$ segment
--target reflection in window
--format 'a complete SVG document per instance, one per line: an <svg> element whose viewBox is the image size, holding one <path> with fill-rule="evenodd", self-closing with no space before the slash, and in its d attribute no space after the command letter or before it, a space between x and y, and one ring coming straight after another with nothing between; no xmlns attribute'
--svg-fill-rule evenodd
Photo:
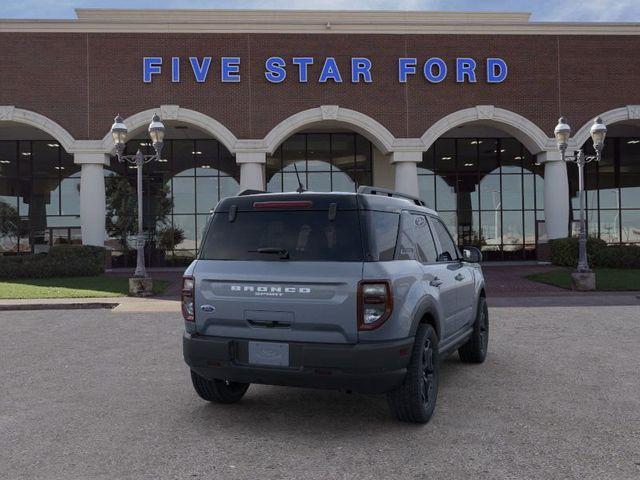
<svg viewBox="0 0 640 480"><path fill-rule="evenodd" d="M636 213L640 205L640 139L631 137L607 137L601 161L589 164L585 170L585 184L588 230L589 234L599 237L609 243L640 243L637 233L640 228L640 223ZM569 189L572 209L571 214L572 229L577 230L579 218L578 174L576 164L568 164ZM591 139L584 146L585 151L592 151Z"/></svg>
<svg viewBox="0 0 640 480"><path fill-rule="evenodd" d="M73 158L54 140L42 140L34 141L23 140L19 141L0 141L0 220L3 234L0 235L0 253L16 253L45 252L52 244L77 243L79 226L79 167L73 163Z"/></svg>
<svg viewBox="0 0 640 480"><path fill-rule="evenodd" d="M423 161L418 167L420 196L428 205L436 209L455 235L460 245L476 245L486 252L487 259L534 258L537 243L536 218L543 218L543 169L535 163L535 157L528 152L520 142L511 138L441 138L423 156Z"/></svg>
<svg viewBox="0 0 640 480"><path fill-rule="evenodd" d="M302 133L291 136L272 155L267 157L265 169L268 191L276 192L285 191L294 191L299 187L296 170L304 187L309 190L325 192L332 191L355 191L358 185L372 185L372 145L366 138L354 133Z"/></svg>
<svg viewBox="0 0 640 480"><path fill-rule="evenodd" d="M235 157L219 142L214 139L174 140L165 140L161 161L150 162L143 167L143 179L145 229L152 232L152 238L156 239L147 248L147 261L149 265L187 265L197 254L203 230L206 226L210 211L214 208L220 199L238 194L239 188L239 168L235 161ZM121 164L114 158L111 162L111 171L105 171L106 176L116 175L125 176L135 192L136 169L126 164ZM168 250L161 249L158 245L160 235L168 229L180 229L183 239ZM135 153L139 147L145 154L151 154L153 149L147 139L141 139L127 142L126 153ZM166 193L173 205L166 218L159 218L158 213L159 199ZM121 260L129 266L135 263L135 258ZM115 243L109 240L110 246Z"/></svg>

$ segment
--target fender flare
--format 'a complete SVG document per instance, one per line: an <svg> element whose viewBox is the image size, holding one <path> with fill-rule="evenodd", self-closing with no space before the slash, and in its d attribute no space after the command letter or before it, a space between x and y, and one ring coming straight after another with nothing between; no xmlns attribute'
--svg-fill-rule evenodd
<svg viewBox="0 0 640 480"><path fill-rule="evenodd" d="M439 339L442 340L442 328L440 316L434 299L430 296L426 294L421 300L417 306L414 314L410 332L410 336L414 337L423 317L428 313L433 319L434 327Z"/></svg>

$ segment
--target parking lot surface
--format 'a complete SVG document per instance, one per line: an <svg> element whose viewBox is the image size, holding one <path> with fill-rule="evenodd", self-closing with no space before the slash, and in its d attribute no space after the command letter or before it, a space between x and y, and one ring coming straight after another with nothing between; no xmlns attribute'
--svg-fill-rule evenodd
<svg viewBox="0 0 640 480"><path fill-rule="evenodd" d="M438 403L433 421L424 426L396 423L389 415L384 397L253 385L241 403L229 406L213 406L199 399L192 390L187 369L181 358L181 320L176 313L124 313L105 310L0 312L0 479L174 479L193 478L248 479L308 479L559 478L640 479L640 306L601 307L491 308L490 356L484 365L462 365L456 355L444 361Z"/></svg>

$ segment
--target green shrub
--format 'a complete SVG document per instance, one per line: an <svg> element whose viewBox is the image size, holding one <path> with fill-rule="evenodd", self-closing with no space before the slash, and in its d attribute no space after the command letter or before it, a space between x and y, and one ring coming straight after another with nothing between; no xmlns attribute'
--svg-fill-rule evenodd
<svg viewBox="0 0 640 480"><path fill-rule="evenodd" d="M587 241L587 254L590 267L615 268L640 268L640 246L630 245L607 245L605 241L590 236ZM550 240L551 254L551 262L556 265L562 266L575 267L578 261L578 238L565 238Z"/></svg>
<svg viewBox="0 0 640 480"><path fill-rule="evenodd" d="M553 264L561 266L568 266L572 267L577 265L578 259L578 238L570 237L571 238L555 239L549 241L550 247L550 259ZM607 248L606 242L600 239L590 236L587 240L587 253L588 261L592 263L595 255L599 252Z"/></svg>
<svg viewBox="0 0 640 480"><path fill-rule="evenodd" d="M640 268L640 246L630 245L612 245L600 250L594 254L593 263L593 267L622 268Z"/></svg>
<svg viewBox="0 0 640 480"><path fill-rule="evenodd" d="M104 273L104 262L106 250L102 247L84 246L60 245L51 248L48 253L12 256L0 256L0 278L10 279L21 278L73 277L78 276L94 276Z"/></svg>

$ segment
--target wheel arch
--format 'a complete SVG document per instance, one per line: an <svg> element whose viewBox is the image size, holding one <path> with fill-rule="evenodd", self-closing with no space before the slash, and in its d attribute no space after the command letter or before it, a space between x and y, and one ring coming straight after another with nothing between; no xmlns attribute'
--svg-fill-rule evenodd
<svg viewBox="0 0 640 480"><path fill-rule="evenodd" d="M433 327L439 340L442 340L442 328L439 314L434 301L430 297L426 297L419 305L414 316L414 320L412 324L411 332L411 336L415 336L415 335L420 324L428 324Z"/></svg>

